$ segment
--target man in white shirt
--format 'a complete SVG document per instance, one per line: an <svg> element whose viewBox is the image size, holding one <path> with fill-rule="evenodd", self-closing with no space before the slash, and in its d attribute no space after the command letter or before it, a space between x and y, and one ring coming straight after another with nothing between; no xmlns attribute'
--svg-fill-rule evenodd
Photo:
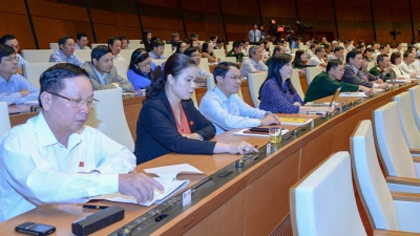
<svg viewBox="0 0 420 236"><path fill-rule="evenodd" d="M227 62L223 62L218 64L214 70L213 74L216 82L216 88L207 92L201 101L199 109L204 116L216 126L216 134L219 134L231 129L255 127L263 125L280 124L279 119L274 114L252 107L247 104L236 94L241 86L241 77L239 68L236 63Z"/></svg>
<svg viewBox="0 0 420 236"><path fill-rule="evenodd" d="M110 38L108 41L108 46L112 52L113 56L113 60L115 61L119 61L126 60L121 56L120 52L121 52L122 43L120 39L118 38Z"/></svg>
<svg viewBox="0 0 420 236"><path fill-rule="evenodd" d="M94 48L91 53L91 61L88 61L83 64L82 67L88 73L92 83L94 90L111 89L118 87L121 87L124 92L133 92L134 88L130 81L121 77L118 73L116 68L113 63L113 59L112 52L109 48L103 45L101 45Z"/></svg>
<svg viewBox="0 0 420 236"><path fill-rule="evenodd" d="M335 60L339 60L343 62L344 60L343 56L344 50L344 48L340 46L335 46L333 50L333 54L328 56L328 61Z"/></svg>
<svg viewBox="0 0 420 236"><path fill-rule="evenodd" d="M165 43L163 41L159 40L156 40L152 42L152 51L149 52L149 56L153 59L166 59L165 55L164 57L163 55L165 48Z"/></svg>
<svg viewBox="0 0 420 236"><path fill-rule="evenodd" d="M315 55L311 57L307 65L318 66L326 67L328 65L321 59L323 59L325 55L325 51L323 47L319 47L315 49Z"/></svg>
<svg viewBox="0 0 420 236"><path fill-rule="evenodd" d="M309 59L313 57L315 55L315 51L317 47L317 44L314 44L314 43L310 45L306 52L306 57Z"/></svg>
<svg viewBox="0 0 420 236"><path fill-rule="evenodd" d="M263 57L263 50L261 47L257 46L251 46L249 50L249 52L250 58L243 61L240 71L241 71L241 76L246 78L249 73L259 73L264 71L268 71L268 66L262 61Z"/></svg>
<svg viewBox="0 0 420 236"><path fill-rule="evenodd" d="M78 33L76 37L76 40L75 49L80 50L90 50L90 47L87 46L88 42L89 42L86 34L84 33Z"/></svg>
<svg viewBox="0 0 420 236"><path fill-rule="evenodd" d="M408 51L405 51L403 55L403 59L400 65L399 66L403 72L410 75L410 78L415 79L417 75L415 70L411 67L410 66L414 61L414 54L407 50Z"/></svg>
<svg viewBox="0 0 420 236"><path fill-rule="evenodd" d="M27 63L25 59L18 53L20 47L17 39L14 35L9 34L2 36L0 39L0 44L8 45L14 49L17 57L18 57L18 67L21 71L22 66Z"/></svg>
<svg viewBox="0 0 420 236"><path fill-rule="evenodd" d="M83 203L95 196L119 192L126 195L133 195L139 203L148 201L153 198L153 187L162 189L161 185L145 174L130 173L136 168L136 160L134 155L126 148L112 140L94 128L83 126L96 102L93 96L93 90L87 74L83 69L68 63L59 63L48 69L41 76L41 94L39 99L42 110L39 115L28 120L25 124L15 127L5 135L0 145L0 221L6 220L45 204L64 203Z"/></svg>

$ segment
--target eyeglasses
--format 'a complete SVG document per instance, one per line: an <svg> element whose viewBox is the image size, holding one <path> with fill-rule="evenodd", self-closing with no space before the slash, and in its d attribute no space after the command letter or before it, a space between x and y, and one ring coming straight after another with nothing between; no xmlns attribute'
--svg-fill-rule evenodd
<svg viewBox="0 0 420 236"><path fill-rule="evenodd" d="M150 59L148 62L144 64L140 64L140 63L137 65L141 68L143 68L150 67L152 62Z"/></svg>
<svg viewBox="0 0 420 236"><path fill-rule="evenodd" d="M78 99L73 99L63 96L59 94L48 91L47 92L53 95L64 99L69 101L72 107L79 108L81 108L85 102L88 108L92 108L96 106L96 104L100 101L94 98L91 98L86 100Z"/></svg>
<svg viewBox="0 0 420 236"><path fill-rule="evenodd" d="M239 76L232 77L228 76L225 76L225 78L229 78L229 79L242 81L243 79L243 77Z"/></svg>
<svg viewBox="0 0 420 236"><path fill-rule="evenodd" d="M10 62L14 60L17 61L19 61L19 59L16 55L15 57L3 57L5 61Z"/></svg>

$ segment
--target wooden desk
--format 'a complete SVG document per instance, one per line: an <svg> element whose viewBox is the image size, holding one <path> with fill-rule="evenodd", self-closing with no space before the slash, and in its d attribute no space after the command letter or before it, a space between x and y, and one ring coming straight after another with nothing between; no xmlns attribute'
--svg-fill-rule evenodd
<svg viewBox="0 0 420 236"><path fill-rule="evenodd" d="M370 99L332 118L290 142L278 151L263 159L223 186L156 231L153 235L285 235L290 235L291 229L289 210L289 188L330 155L338 151L349 151L349 139L360 120L372 118L372 111L391 101L394 96L416 85L410 84ZM36 222L54 224L57 228L57 235L71 235L70 225L73 221L89 214L93 211L82 210L81 206L71 205L60 205L56 206L43 206L0 224L0 232L6 235L19 235L12 232L17 224L31 220ZM209 175L238 159L240 155L220 154L208 156L202 155L168 154L141 165L137 168L143 168L188 162ZM109 234L151 208L121 204L117 204L127 209L125 219L99 231L95 235L104 235ZM231 131L215 138L220 141L245 140L255 145L262 145L268 141L264 139L252 138L243 138L231 135ZM197 175L188 177L192 185L205 177Z"/></svg>

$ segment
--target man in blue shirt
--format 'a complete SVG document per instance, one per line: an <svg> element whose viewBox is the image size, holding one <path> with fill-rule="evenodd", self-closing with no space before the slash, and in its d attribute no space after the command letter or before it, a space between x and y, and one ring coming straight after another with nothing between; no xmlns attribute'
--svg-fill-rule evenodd
<svg viewBox="0 0 420 236"><path fill-rule="evenodd" d="M15 51L12 47L5 45L0 45L0 101L5 101L8 105L15 104L22 104L29 101L37 101L39 94L39 90L29 83L29 81L19 74L17 74L18 66L18 58Z"/></svg>
<svg viewBox="0 0 420 236"><path fill-rule="evenodd" d="M6 34L0 38L0 44L8 45L14 49L18 58L18 65L19 69L21 69L23 65L27 63L25 59L18 53L20 47L17 39L14 35L8 34Z"/></svg>
<svg viewBox="0 0 420 236"><path fill-rule="evenodd" d="M75 42L72 38L71 36L65 36L61 38L60 38L58 42L60 49L55 51L50 55L49 62L65 62L80 66L84 63L74 52L75 52Z"/></svg>
<svg viewBox="0 0 420 236"><path fill-rule="evenodd" d="M256 43L260 41L261 39L261 32L258 28L258 25L255 23L253 23L253 29L250 30L248 34L249 42L254 43Z"/></svg>

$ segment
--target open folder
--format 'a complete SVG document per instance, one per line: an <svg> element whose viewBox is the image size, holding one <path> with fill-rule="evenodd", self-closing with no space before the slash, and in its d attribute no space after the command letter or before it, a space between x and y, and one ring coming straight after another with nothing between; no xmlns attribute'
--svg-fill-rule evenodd
<svg viewBox="0 0 420 236"><path fill-rule="evenodd" d="M153 178L158 181L165 189L164 191L160 191L155 188L154 191L154 196L153 200L139 204L148 207L154 203L160 204L177 192L182 189L189 185L190 180L177 180L177 175L181 173L184 174L204 174L203 172L192 166L188 164L180 164L176 165L173 165L154 168L144 169L145 172L153 174L160 176ZM127 203L138 204L136 198L132 196L124 195L120 193L115 193L113 194L101 195L94 198L96 200L105 200L109 201Z"/></svg>

